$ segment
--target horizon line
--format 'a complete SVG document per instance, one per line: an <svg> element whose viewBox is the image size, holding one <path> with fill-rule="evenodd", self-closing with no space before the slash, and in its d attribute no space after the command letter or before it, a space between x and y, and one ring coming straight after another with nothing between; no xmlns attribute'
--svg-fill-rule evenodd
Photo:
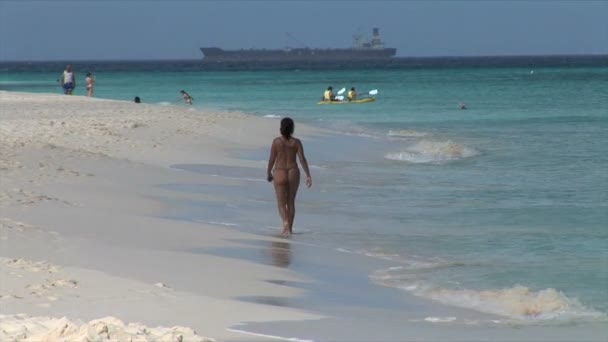
<svg viewBox="0 0 608 342"><path fill-rule="evenodd" d="M435 55L413 56L396 56L389 59L387 61L395 60L414 59L425 59L448 58L498 58L502 57L507 58L531 58L553 57L557 58L562 57L604 57L608 58L608 53L590 54L578 54L504 54L470 55ZM11 60L0 60L0 63L32 63L55 62L65 62L69 61L70 63L89 62L164 62L194 62L198 61L203 62L205 58L134 58L132 59L47 59L33 59Z"/></svg>

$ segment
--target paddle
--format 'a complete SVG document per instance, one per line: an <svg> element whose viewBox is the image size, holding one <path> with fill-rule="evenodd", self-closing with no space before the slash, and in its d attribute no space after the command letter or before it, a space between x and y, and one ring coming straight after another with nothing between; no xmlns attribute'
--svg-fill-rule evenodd
<svg viewBox="0 0 608 342"><path fill-rule="evenodd" d="M340 96L335 96L335 99L339 101L343 101L345 97L339 94L343 94L346 90L346 88L342 88L341 90L336 93ZM373 89L368 92L369 95L376 95L378 94L378 90L377 89Z"/></svg>
<svg viewBox="0 0 608 342"><path fill-rule="evenodd" d="M372 89L374 90L371 90L364 95L367 95L368 94L372 96L377 95L379 93L377 89ZM360 97L362 98L366 98L369 96L362 96L364 97Z"/></svg>
<svg viewBox="0 0 608 342"><path fill-rule="evenodd" d="M343 94L346 90L346 88L343 88L341 89L336 93L340 96L335 96L335 99L343 102L344 98L345 97L340 95ZM377 94L377 90L376 89L374 94Z"/></svg>
<svg viewBox="0 0 608 342"><path fill-rule="evenodd" d="M374 89L369 91L368 90L367 94L363 93L360 95L366 95L368 94L372 96L376 95L380 92L376 89ZM361 99L363 98L367 98L367 96L362 96Z"/></svg>

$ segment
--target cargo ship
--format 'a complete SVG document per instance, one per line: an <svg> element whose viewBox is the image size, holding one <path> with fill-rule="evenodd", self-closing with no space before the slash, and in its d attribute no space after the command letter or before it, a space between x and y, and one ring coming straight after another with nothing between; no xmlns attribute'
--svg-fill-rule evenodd
<svg viewBox="0 0 608 342"><path fill-rule="evenodd" d="M386 48L380 37L379 28L373 28L371 39L367 39L360 34L353 35L353 46L350 48L310 48L306 47L300 48L270 49L250 49L226 50L216 47L201 47L200 49L204 56L203 62L293 62L304 63L327 62L354 62L359 61L364 62L383 61L392 59L396 54L396 48Z"/></svg>

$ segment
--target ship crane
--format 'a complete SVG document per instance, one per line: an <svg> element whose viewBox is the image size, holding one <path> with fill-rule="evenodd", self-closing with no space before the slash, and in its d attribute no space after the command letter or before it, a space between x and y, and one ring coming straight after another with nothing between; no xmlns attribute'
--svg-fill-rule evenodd
<svg viewBox="0 0 608 342"><path fill-rule="evenodd" d="M293 35L291 33L287 32L286 33L287 37L290 38L305 48L309 48L309 46L301 41ZM289 44L286 45L289 46ZM288 40L289 42L289 39Z"/></svg>

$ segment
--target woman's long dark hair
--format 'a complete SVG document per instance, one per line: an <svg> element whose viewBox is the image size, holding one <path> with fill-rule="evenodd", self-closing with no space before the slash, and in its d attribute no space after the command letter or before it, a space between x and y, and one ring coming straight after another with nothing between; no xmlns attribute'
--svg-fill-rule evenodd
<svg viewBox="0 0 608 342"><path fill-rule="evenodd" d="M294 131L294 122L291 118L287 117L286 117L281 120L280 131L281 135L287 139L290 139Z"/></svg>

